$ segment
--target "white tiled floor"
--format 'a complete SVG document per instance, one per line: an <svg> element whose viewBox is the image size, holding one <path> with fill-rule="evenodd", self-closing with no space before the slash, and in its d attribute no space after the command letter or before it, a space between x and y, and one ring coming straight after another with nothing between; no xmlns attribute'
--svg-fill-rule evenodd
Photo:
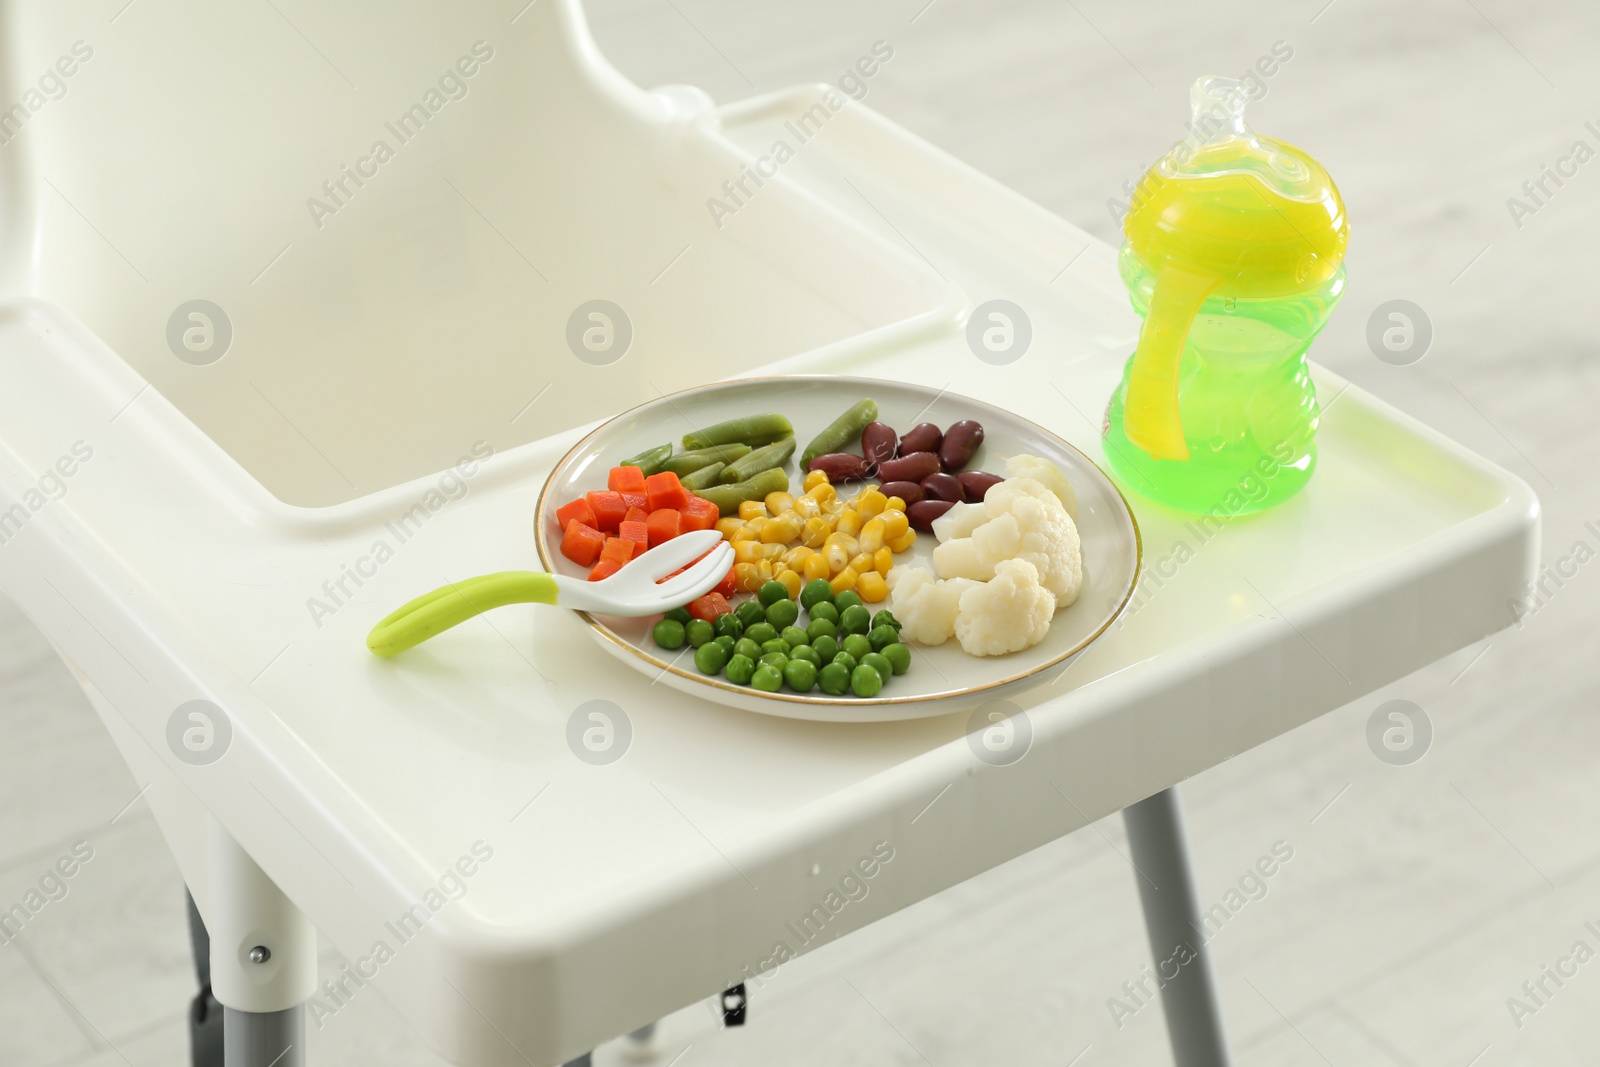
<svg viewBox="0 0 1600 1067"><path fill-rule="evenodd" d="M896 49L869 93L868 104L1110 241L1116 236L1105 202L1179 135L1190 77L1239 71L1280 39L1295 50L1253 113L1258 126L1310 147L1339 179L1354 220L1349 295L1315 350L1319 360L1523 475L1544 497L1546 553L1600 542L1582 523L1600 519L1600 490L1592 472L1600 375L1590 318L1600 175L1582 172L1518 230L1504 202L1600 118L1600 87L1589 55L1600 35L1600 9L1578 3L1301 1L1150 6L1038 0L775 4L733 0L606 0L590 5L601 47L639 83L695 82L723 100L804 80L831 79L880 38ZM1519 1028L1505 1002L1574 943L1600 915L1600 813L1596 574L1586 567L1528 623L1199 777L1186 787L1203 895L1215 901L1278 839L1293 845L1294 857L1213 941L1240 1064L1263 1067L1590 1064L1600 1007L1600 963L1586 967ZM1120 822L1112 818L798 961L753 995L750 1027L719 1033L702 1004L667 1019L659 1062L682 1065L1169 1064L1157 1008L1115 1027L1106 1003L1147 959ZM96 855L0 958L0 1064L97 1066L183 1063L190 978L180 881L126 771L66 671L23 617L0 602L0 902L15 901L77 840ZM312 1035L315 1063L436 1065L379 995L365 995ZM1433 751L1409 769L1384 766L1365 748L1365 717L1390 695L1420 703L1436 724ZM1421 303L1436 327L1433 351L1411 368L1378 363L1363 339L1370 310L1395 296ZM628 1062L614 1045L596 1056L600 1065Z"/></svg>

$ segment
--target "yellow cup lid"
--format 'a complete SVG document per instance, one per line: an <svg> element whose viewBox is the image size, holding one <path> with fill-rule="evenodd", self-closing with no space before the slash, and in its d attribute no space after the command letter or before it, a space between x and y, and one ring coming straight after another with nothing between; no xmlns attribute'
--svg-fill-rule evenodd
<svg viewBox="0 0 1600 1067"><path fill-rule="evenodd" d="M1155 164L1140 181L1125 221L1125 235L1136 252L1154 272L1168 266L1216 278L1218 294L1245 297L1270 297L1314 287L1330 279L1342 261L1349 236L1343 201L1325 168L1306 152L1285 142L1256 134L1243 120L1248 94L1244 83L1228 78L1202 77L1191 89L1191 135Z"/></svg>

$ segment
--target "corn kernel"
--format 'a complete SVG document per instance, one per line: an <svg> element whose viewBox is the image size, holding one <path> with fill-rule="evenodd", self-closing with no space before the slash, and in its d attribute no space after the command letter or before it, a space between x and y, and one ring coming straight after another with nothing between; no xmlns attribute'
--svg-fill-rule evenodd
<svg viewBox="0 0 1600 1067"><path fill-rule="evenodd" d="M822 554L827 563L830 574L837 574L844 570L855 553L849 549L846 545L834 539L840 535L834 535L823 545Z"/></svg>
<svg viewBox="0 0 1600 1067"><path fill-rule="evenodd" d="M760 501L747 500L739 502L738 516L747 522L755 519L767 517L768 513L765 504Z"/></svg>
<svg viewBox="0 0 1600 1067"><path fill-rule="evenodd" d="M881 517L874 517L865 522L859 536L861 550L865 552L874 552L884 544L886 539L886 523Z"/></svg>
<svg viewBox="0 0 1600 1067"><path fill-rule="evenodd" d="M783 584L791 600L798 597L803 585L802 575L791 569L786 569L779 572L775 580Z"/></svg>
<svg viewBox="0 0 1600 1067"><path fill-rule="evenodd" d="M761 580L757 571L757 565L753 563L735 563L733 568L735 589L741 592L755 592L759 587Z"/></svg>
<svg viewBox="0 0 1600 1067"><path fill-rule="evenodd" d="M858 578L857 572L847 567L833 577L830 583L831 588L836 595L850 589L855 588Z"/></svg>
<svg viewBox="0 0 1600 1067"><path fill-rule="evenodd" d="M820 517L806 520L803 528L802 537L804 545L813 549L821 547L826 539L833 531L832 525L826 520Z"/></svg>
<svg viewBox="0 0 1600 1067"><path fill-rule="evenodd" d="M772 561L767 559L762 559L756 563L756 572L761 582L770 581L774 577L775 571Z"/></svg>
<svg viewBox="0 0 1600 1067"><path fill-rule="evenodd" d="M821 507L815 499L809 496L801 496L795 500L794 512L804 520L812 518L821 514Z"/></svg>
<svg viewBox="0 0 1600 1067"><path fill-rule="evenodd" d="M882 513L887 505L887 497L875 488L862 492L857 509L863 520L872 518Z"/></svg>
<svg viewBox="0 0 1600 1067"><path fill-rule="evenodd" d="M917 531L909 528L902 534L887 541L887 546L897 553L909 550L915 543L917 539Z"/></svg>
<svg viewBox="0 0 1600 1067"><path fill-rule="evenodd" d="M893 565L893 551L888 545L884 545L873 553L873 570L882 575L887 575Z"/></svg>
<svg viewBox="0 0 1600 1067"><path fill-rule="evenodd" d="M753 563L761 558L761 544L753 540L742 539L733 542L736 563Z"/></svg>
<svg viewBox="0 0 1600 1067"><path fill-rule="evenodd" d="M733 540L750 540L754 541L759 540L759 528L758 523L763 520L758 519L753 522L744 522L736 533Z"/></svg>
<svg viewBox="0 0 1600 1067"><path fill-rule="evenodd" d="M851 509L846 509L839 514L835 529L853 536L859 533L862 526L863 521L858 511Z"/></svg>
<svg viewBox="0 0 1600 1067"><path fill-rule="evenodd" d="M802 527L799 518L791 512L787 515L763 520L758 527L760 540L767 543L786 544L799 536Z"/></svg>
<svg viewBox="0 0 1600 1067"><path fill-rule="evenodd" d="M896 496L891 496L887 498L886 509L886 513L890 511L896 511L903 512L907 506L903 498Z"/></svg>
<svg viewBox="0 0 1600 1067"><path fill-rule="evenodd" d="M774 516L780 515L784 512L793 509L794 499L792 495L785 491L775 491L767 495L764 502L769 513Z"/></svg>
<svg viewBox="0 0 1600 1067"><path fill-rule="evenodd" d="M762 559L776 563L780 560L787 550L787 544L780 542L771 542L769 543L761 543L758 550Z"/></svg>
<svg viewBox="0 0 1600 1067"><path fill-rule="evenodd" d="M800 545L788 549L781 558L784 565L798 571L806 559L816 554L813 548L804 545Z"/></svg>
<svg viewBox="0 0 1600 1067"><path fill-rule="evenodd" d="M880 574L874 571L861 575L856 584L856 590L864 602L871 603L879 603L887 597L888 591L885 578Z"/></svg>
<svg viewBox="0 0 1600 1067"><path fill-rule="evenodd" d="M819 486L829 485L829 480L826 472L819 470L808 472L805 476L803 482L803 489L809 492Z"/></svg>
<svg viewBox="0 0 1600 1067"><path fill-rule="evenodd" d="M903 534L910 526L904 510L886 510L880 517L884 524L884 540L886 544Z"/></svg>
<svg viewBox="0 0 1600 1067"><path fill-rule="evenodd" d="M863 574L876 568L873 555L867 552L860 552L849 560L848 566L859 574Z"/></svg>
<svg viewBox="0 0 1600 1067"><path fill-rule="evenodd" d="M732 541L739 530L743 529L744 523L739 518L731 516L719 519L715 526L716 530L723 535L726 540Z"/></svg>
<svg viewBox="0 0 1600 1067"><path fill-rule="evenodd" d="M820 553L815 553L804 561L801 574L807 583L818 578L829 578L831 574L826 557Z"/></svg>

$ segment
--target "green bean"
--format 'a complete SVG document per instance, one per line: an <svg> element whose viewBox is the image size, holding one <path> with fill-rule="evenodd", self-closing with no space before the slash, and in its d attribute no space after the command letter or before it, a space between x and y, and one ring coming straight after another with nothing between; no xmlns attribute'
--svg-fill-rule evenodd
<svg viewBox="0 0 1600 1067"><path fill-rule="evenodd" d="M789 436L755 450L725 467L720 476L724 484L733 484L747 480L768 469L781 468L793 454L795 447L794 436Z"/></svg>
<svg viewBox="0 0 1600 1067"><path fill-rule="evenodd" d="M717 505L722 516L736 515L740 503L746 500L762 500L772 492L787 491L789 484L788 474L780 468L774 467L758 474L749 480L733 484L718 485L698 492L700 496Z"/></svg>
<svg viewBox="0 0 1600 1067"><path fill-rule="evenodd" d="M721 462L716 462L684 475L680 478L680 484L685 488L696 492L720 484L720 475L727 465Z"/></svg>
<svg viewBox="0 0 1600 1067"><path fill-rule="evenodd" d="M845 451L849 446L858 443L866 426L877 420L878 407L873 399L863 399L844 412L814 438L801 455L800 466L804 469L818 456Z"/></svg>
<svg viewBox="0 0 1600 1067"><path fill-rule="evenodd" d="M733 443L686 451L672 456L663 463L661 469L674 472L681 477L714 463L730 463L752 451L751 446L740 443Z"/></svg>
<svg viewBox="0 0 1600 1067"><path fill-rule="evenodd" d="M660 472L672 454L673 446L669 443L651 448L621 462L619 466L634 466L640 468L646 476L652 475Z"/></svg>
<svg viewBox="0 0 1600 1067"><path fill-rule="evenodd" d="M777 412L758 415L739 417L684 435L682 442L685 449L696 450L719 444L742 443L755 447L773 442L785 436L793 436L793 427L787 418Z"/></svg>

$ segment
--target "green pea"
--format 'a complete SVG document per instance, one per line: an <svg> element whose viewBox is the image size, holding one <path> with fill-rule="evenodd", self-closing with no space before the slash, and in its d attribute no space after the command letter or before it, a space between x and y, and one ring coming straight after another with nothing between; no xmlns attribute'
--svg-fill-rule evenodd
<svg viewBox="0 0 1600 1067"><path fill-rule="evenodd" d="M778 630L776 626L763 621L747 627L745 631L744 636L761 644L778 636Z"/></svg>
<svg viewBox="0 0 1600 1067"><path fill-rule="evenodd" d="M713 622L714 631L718 636L730 635L736 639L743 635L744 625L733 613L725 613L716 617Z"/></svg>
<svg viewBox="0 0 1600 1067"><path fill-rule="evenodd" d="M728 653L723 646L712 641L698 647L694 655L695 665L703 674L714 675L722 670L729 658Z"/></svg>
<svg viewBox="0 0 1600 1067"><path fill-rule="evenodd" d="M848 634L860 634L865 635L868 631L870 623L870 613L863 605L857 604L842 608L838 625L840 632Z"/></svg>
<svg viewBox="0 0 1600 1067"><path fill-rule="evenodd" d="M716 644L723 648L726 654L730 656L733 654L736 644L736 640L730 635L723 634L716 637L712 643Z"/></svg>
<svg viewBox="0 0 1600 1067"><path fill-rule="evenodd" d="M837 628L834 622L827 619L821 619L813 618L806 630L808 636L812 641L825 636L830 638L837 636Z"/></svg>
<svg viewBox="0 0 1600 1067"><path fill-rule="evenodd" d="M889 609L882 609L873 616L871 626L872 630L886 625L891 627L898 632L903 625L892 613Z"/></svg>
<svg viewBox="0 0 1600 1067"><path fill-rule="evenodd" d="M850 634L841 641L841 649L850 654L858 661L874 650L869 639L864 634Z"/></svg>
<svg viewBox="0 0 1600 1067"><path fill-rule="evenodd" d="M685 625L686 636L689 644L694 647L698 648L712 641L715 635L712 625L704 620L692 619L689 623Z"/></svg>
<svg viewBox="0 0 1600 1067"><path fill-rule="evenodd" d="M683 624L675 619L664 618L656 623L652 631L652 637L655 644L663 649L677 649L682 647L686 639L685 628Z"/></svg>
<svg viewBox="0 0 1600 1067"><path fill-rule="evenodd" d="M775 652L787 656L791 649L789 643L780 637L762 643L761 650L764 655Z"/></svg>
<svg viewBox="0 0 1600 1067"><path fill-rule="evenodd" d="M787 656L781 653L776 652L772 652L763 655L759 661L760 665L772 667L780 671L784 669L789 661Z"/></svg>
<svg viewBox="0 0 1600 1067"><path fill-rule="evenodd" d="M861 664L871 667L879 673L881 679L885 684L889 681L893 673L892 666L889 660L880 653L872 652L861 658Z"/></svg>
<svg viewBox="0 0 1600 1067"><path fill-rule="evenodd" d="M745 656L753 661L758 660L762 654L759 644L747 637L742 637L735 643L734 654Z"/></svg>
<svg viewBox="0 0 1600 1067"><path fill-rule="evenodd" d="M833 602L842 614L848 607L862 605L863 601L857 592L853 590L846 590L835 597Z"/></svg>
<svg viewBox="0 0 1600 1067"><path fill-rule="evenodd" d="M839 651L830 663L842 665L848 670L853 672L858 663L858 659L847 651Z"/></svg>
<svg viewBox="0 0 1600 1067"><path fill-rule="evenodd" d="M765 607L757 600L753 599L741 602L734 612L744 626L747 627L765 621Z"/></svg>
<svg viewBox="0 0 1600 1067"><path fill-rule="evenodd" d="M839 618L839 609L835 604L829 601L820 601L808 609L811 621L824 620L837 624Z"/></svg>
<svg viewBox="0 0 1600 1067"><path fill-rule="evenodd" d="M815 685L818 673L817 666L803 659L791 659L783 671L785 680L791 688L800 693L809 692Z"/></svg>
<svg viewBox="0 0 1600 1067"><path fill-rule="evenodd" d="M835 637L824 635L823 636L813 637L810 645L818 654L822 663L831 663L840 650Z"/></svg>
<svg viewBox="0 0 1600 1067"><path fill-rule="evenodd" d="M749 684L756 669L755 661L743 654L735 654L728 662L725 669L726 676L730 682L741 685Z"/></svg>
<svg viewBox="0 0 1600 1067"><path fill-rule="evenodd" d="M885 625L876 627L869 632L868 637L873 649L879 650L888 645L898 642L898 633L893 627Z"/></svg>
<svg viewBox="0 0 1600 1067"><path fill-rule="evenodd" d="M821 690L830 695L842 695L849 690L850 680L850 670L842 664L835 662L823 667L818 674L818 680Z"/></svg>
<svg viewBox="0 0 1600 1067"><path fill-rule="evenodd" d="M803 589L800 596L800 604L810 612L818 603L833 603L834 595L830 582L824 578L817 578L808 583Z"/></svg>
<svg viewBox="0 0 1600 1067"><path fill-rule="evenodd" d="M898 675L906 673L910 666L911 656L909 649L904 644L894 643L883 647L880 652L890 663L894 674Z"/></svg>
<svg viewBox="0 0 1600 1067"><path fill-rule="evenodd" d="M801 659L805 660L820 668L823 662L817 650L809 645L800 645L793 648L789 654L790 660Z"/></svg>
<svg viewBox="0 0 1600 1067"><path fill-rule="evenodd" d="M761 585L757 593L757 599L762 606L769 606L779 601L788 599L788 590L782 583L775 580L770 580Z"/></svg>
<svg viewBox="0 0 1600 1067"><path fill-rule="evenodd" d="M784 628L780 634L780 638L785 641L792 647L804 646L810 644L810 637L807 631L797 626L790 625Z"/></svg>
<svg viewBox="0 0 1600 1067"><path fill-rule="evenodd" d="M667 611L664 616L665 618L679 623L685 625L692 620L693 616L688 612L686 608L680 606Z"/></svg>
<svg viewBox="0 0 1600 1067"><path fill-rule="evenodd" d="M875 696L881 691L883 684L883 679L876 669L867 664L861 663L851 673L851 688L857 697L868 698Z"/></svg>
<svg viewBox="0 0 1600 1067"><path fill-rule="evenodd" d="M766 692L777 692L783 684L783 676L779 668L764 663L756 669L750 683L755 689Z"/></svg>
<svg viewBox="0 0 1600 1067"><path fill-rule="evenodd" d="M792 625L798 620L800 608L794 601L783 599L768 606L766 612L766 619L768 623L779 629Z"/></svg>

